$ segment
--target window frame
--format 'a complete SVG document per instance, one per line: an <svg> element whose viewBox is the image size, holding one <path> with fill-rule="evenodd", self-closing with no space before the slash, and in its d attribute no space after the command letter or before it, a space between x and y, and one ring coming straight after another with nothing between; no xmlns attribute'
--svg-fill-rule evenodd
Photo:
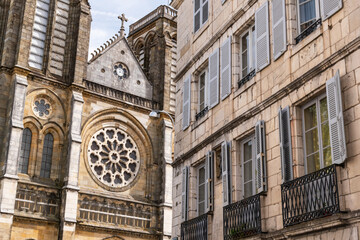
<svg viewBox="0 0 360 240"><path fill-rule="evenodd" d="M194 0L193 9L194 9L193 14L193 25L194 29L193 29L194 34L198 32L202 27L203 26L207 23L209 19L210 5L210 1L208 0L199 0L200 2L200 6L198 10L196 12L195 6L196 0ZM207 18L205 22L203 22L203 8L206 3L208 4L208 14ZM195 17L198 12L200 13L200 21L199 28L197 29L195 29Z"/></svg>
<svg viewBox="0 0 360 240"><path fill-rule="evenodd" d="M248 198L246 197L245 196L245 176L244 157L244 153L245 153L244 149L244 145L250 141L252 142L252 150L251 148L252 154L252 161L251 159L252 165L252 194L249 196L247 197L250 197L256 194L256 187L255 180L256 182L255 169L256 156L255 143L255 136L253 133L252 135L240 141L240 146L241 170L241 178L242 194L241 198L244 199Z"/></svg>
<svg viewBox="0 0 360 240"><path fill-rule="evenodd" d="M318 148L319 153L320 169L323 169L325 166L323 152L324 148L323 147L322 132L321 125L323 124L321 121L320 105L320 101L326 98L328 98L327 97L326 93L320 95L308 102L303 106L301 110L302 112L302 130L304 155L304 160L305 174L309 174L308 170L307 155L306 143L305 126L305 109L309 108L310 106L315 104L316 108L317 125L316 125L318 137L319 150ZM329 124L329 119L327 115L327 121ZM329 146L331 151L331 141ZM330 133L329 135L329 141L330 139ZM329 130L330 132L330 127Z"/></svg>
<svg viewBox="0 0 360 240"><path fill-rule="evenodd" d="M206 168L205 163L201 163L196 169L197 178L196 179L196 189L197 197L196 204L197 202L196 209L197 216L200 216L199 209L199 204L202 202L204 203L204 213L201 214L201 215L206 213L206 188ZM202 201L200 203L200 190L199 192L200 184L200 169L204 169L204 182L201 184L204 185L204 200Z"/></svg>
<svg viewBox="0 0 360 240"><path fill-rule="evenodd" d="M203 70L202 70L198 76L198 108L198 112L200 112L205 109L208 105L207 97L208 97L207 91L208 85L207 87L208 77L208 67L207 67ZM201 101L200 103L201 95L201 90L205 91L204 92L204 105L202 109L201 107ZM201 89L201 77L204 73L205 74L204 85L203 89L202 87Z"/></svg>
<svg viewBox="0 0 360 240"><path fill-rule="evenodd" d="M299 1L301 0L296 0L297 16L297 23L298 33L297 33L298 35L302 34L305 30L306 28L302 31L301 31L300 14L300 5ZM320 11L319 0L314 0L313 1L315 1L315 11L316 17L315 15L315 20L314 22L318 20L320 17ZM312 1L312 0L309 0L311 1Z"/></svg>
<svg viewBox="0 0 360 240"><path fill-rule="evenodd" d="M45 178L51 178L51 172L52 168L54 151L54 147L55 139L53 134L51 133L47 133L44 135L41 159L40 173L40 177ZM52 141L51 145L50 146L46 141L47 136L49 136L52 138L47 141ZM45 146L47 151L51 148L51 154L50 154L47 152L45 154ZM46 165L50 165L50 167L51 168L47 169ZM47 157L51 156L50 157L50 158ZM46 143L46 147L45 145Z"/></svg>
<svg viewBox="0 0 360 240"><path fill-rule="evenodd" d="M255 33L256 35L255 28L255 23L254 23L249 27L241 34L240 35L240 39L239 43L240 47L240 51L239 55L240 61L240 67L241 79L247 76L252 70L256 69L256 54L255 50L256 46L256 40ZM246 34L249 34L249 42L251 49L251 53L253 54L249 54L249 50L247 47L248 55L248 63L250 63L252 65L250 70L249 65L247 66L248 70L246 75L243 75L243 57L242 59L243 51L242 40Z"/></svg>

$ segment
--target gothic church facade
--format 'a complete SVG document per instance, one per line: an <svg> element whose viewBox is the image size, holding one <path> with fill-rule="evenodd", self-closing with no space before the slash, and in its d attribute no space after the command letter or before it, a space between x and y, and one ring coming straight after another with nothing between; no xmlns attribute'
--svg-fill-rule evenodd
<svg viewBox="0 0 360 240"><path fill-rule="evenodd" d="M172 207L171 189L172 173L171 163L173 146L172 141L173 128L170 117L159 114L159 118L149 118L151 110L164 110L174 115L174 85L172 84L176 69L173 64L176 50L176 12L165 6L160 7L131 26L128 39L121 31L99 48L88 62L88 53L91 18L90 6L87 0L5 0L0 3L0 136L2 143L0 149L0 239L80 239L170 239L171 231Z"/></svg>

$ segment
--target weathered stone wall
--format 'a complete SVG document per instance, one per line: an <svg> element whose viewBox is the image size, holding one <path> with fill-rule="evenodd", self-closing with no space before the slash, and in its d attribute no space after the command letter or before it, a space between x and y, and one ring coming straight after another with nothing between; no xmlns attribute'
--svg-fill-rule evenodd
<svg viewBox="0 0 360 240"><path fill-rule="evenodd" d="M191 166L190 177L189 219L196 217L196 166L202 162L207 152L216 148L224 141L231 141L232 177L232 203L242 199L240 141L253 134L255 123L259 120L264 120L266 132L267 176L268 188L267 195L261 199L262 231L270 233L264 237L283 229L281 197L281 171L278 111L280 107L290 106L294 168L294 179L304 175L303 142L301 107L315 96L325 93L325 82L334 76L338 69L340 73L346 140L348 156L344 168L339 168L339 186L341 206L351 212L359 210L360 206L355 200L359 194L356 183L359 172L359 150L360 136L356 127L359 123L358 109L360 108L359 93L360 65L358 60L360 41L359 37L360 27L359 15L360 4L349 0L343 1L343 8L327 20L323 21L321 26L295 46L296 28L294 1L287 2L287 38L289 43L286 52L274 62L271 45L271 64L255 75L255 77L239 88L237 84L240 78L239 36L250 24L254 23L254 13L265 1L238 1L226 1L222 6L220 1L209 1L209 20L197 33L193 34L193 3L185 1L174 1L179 4L178 13L178 59L176 123L175 158L173 193L173 236L180 236L181 210L182 166ZM197 111L197 79L195 73L207 60L211 53L223 43L230 34L232 38L232 93L211 110L201 119L196 122L195 117ZM208 227L212 239L219 239L223 237L222 198L222 186L215 183L215 202L214 212ZM191 125L186 131L182 131L182 118L183 80L192 73L191 94ZM343 236L347 230L337 230L336 234L322 232L321 239L334 239L331 234ZM270 28L270 42L272 45L271 14L271 4L269 4ZM308 233L302 238L297 236L291 239L312 239L312 233ZM358 221L357 215L352 215L354 221ZM286 229L288 233L294 231L291 227ZM355 240L358 234L354 232ZM357 229L353 224L351 228ZM304 228L310 228L307 224Z"/></svg>

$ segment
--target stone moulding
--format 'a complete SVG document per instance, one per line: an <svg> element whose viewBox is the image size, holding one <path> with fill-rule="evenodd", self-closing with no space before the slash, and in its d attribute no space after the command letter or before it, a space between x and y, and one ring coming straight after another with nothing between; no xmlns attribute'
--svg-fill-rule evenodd
<svg viewBox="0 0 360 240"><path fill-rule="evenodd" d="M136 96L122 91L101 85L87 80L83 80L86 90L84 91L88 91L91 93L95 93L105 97L121 101L128 103L126 104L134 105L145 108L148 110L157 109L160 107L159 103L155 102L155 101Z"/></svg>
<svg viewBox="0 0 360 240"><path fill-rule="evenodd" d="M175 158L175 159L172 165L175 167L186 159L187 159L199 151L205 146L209 144L222 135L237 127L241 123L258 114L264 109L270 106L280 99L281 99L291 92L297 89L302 85L310 80L314 77L350 54L360 48L360 37L358 37L341 49L311 69L303 75L290 83L262 102L234 119L222 127L195 146L188 151Z"/></svg>

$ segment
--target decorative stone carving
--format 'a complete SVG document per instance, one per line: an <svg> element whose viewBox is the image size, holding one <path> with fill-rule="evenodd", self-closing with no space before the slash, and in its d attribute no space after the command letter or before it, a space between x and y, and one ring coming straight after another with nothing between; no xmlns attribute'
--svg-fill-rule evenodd
<svg viewBox="0 0 360 240"><path fill-rule="evenodd" d="M87 155L88 164L95 179L102 185L109 187L114 190L119 190L129 185L136 177L140 168L140 157L137 145L133 139L128 134L117 128L111 127L107 127L96 132L91 138L88 144L88 151Z"/></svg>
<svg viewBox="0 0 360 240"><path fill-rule="evenodd" d="M47 99L43 98L37 98L33 103L33 108L32 108L35 115L40 118L48 118L50 115L52 111L52 107L50 103Z"/></svg>
<svg viewBox="0 0 360 240"><path fill-rule="evenodd" d="M129 76L130 75L128 67L123 63L118 63L114 65L114 69L113 71L115 76L117 76L119 80L127 79Z"/></svg>

